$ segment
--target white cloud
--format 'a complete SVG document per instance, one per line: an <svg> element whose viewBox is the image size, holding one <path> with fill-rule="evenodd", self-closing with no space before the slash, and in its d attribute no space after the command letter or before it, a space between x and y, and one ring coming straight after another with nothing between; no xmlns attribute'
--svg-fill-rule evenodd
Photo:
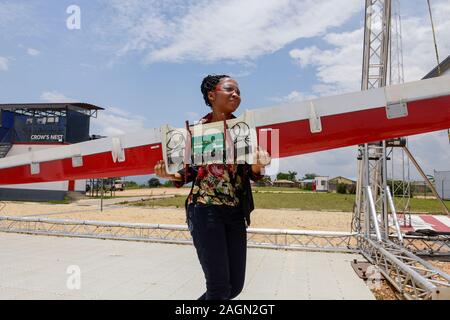
<svg viewBox="0 0 450 320"><path fill-rule="evenodd" d="M27 53L31 56L36 56L40 54L40 51L36 49L32 48L27 48Z"/></svg>
<svg viewBox="0 0 450 320"><path fill-rule="evenodd" d="M290 55L301 68L312 67L316 69L316 75L318 82L311 87L312 92L321 95L330 95L360 90L361 84L363 35L363 27L353 31L338 33L330 33L324 36L323 40L333 48L323 50L315 46L291 50ZM402 16L402 25L405 81L419 80L435 66L436 62L428 11L424 2L420 16ZM437 38L441 59L445 58L450 52L450 7L450 2L446 0L434 1L433 9Z"/></svg>
<svg viewBox="0 0 450 320"><path fill-rule="evenodd" d="M301 68L305 68L311 66L316 68L318 83L312 87L312 91L316 94L321 95L331 95L345 92L358 91L360 88L362 65L362 56L363 28L358 29L350 32L336 33L330 33L323 38L326 42L335 47L327 50L322 50L315 46L309 47L302 49L293 49L288 53Z"/></svg>
<svg viewBox="0 0 450 320"><path fill-rule="evenodd" d="M105 110L99 112L97 118L92 119L91 124L92 122L93 128L90 130L95 133L108 136L113 136L139 131L145 129L145 123L146 119L141 116L132 114L122 109L115 107L109 107Z"/></svg>
<svg viewBox="0 0 450 320"><path fill-rule="evenodd" d="M0 55L0 71L7 71L9 68L9 59L5 58L7 57L1 57Z"/></svg>
<svg viewBox="0 0 450 320"><path fill-rule="evenodd" d="M407 81L412 81L420 79L432 69L436 66L436 61L431 27L429 19L428 12L424 10L424 14L418 17L406 17L403 22L402 26L403 30L403 44L405 79ZM450 2L447 0L433 1L433 16L437 40L441 61L447 57L450 53Z"/></svg>
<svg viewBox="0 0 450 320"><path fill-rule="evenodd" d="M262 0L200 1L191 2L175 1L157 1L143 2L129 0L109 3L114 15L114 25L99 27L103 30L112 28L117 35L126 35L124 42L122 37L121 45L117 52L119 58L134 51L145 53L147 63L162 61L176 62L188 60L206 62L212 62L220 60L241 61L249 61L267 53L271 53L298 39L323 35L332 27L340 26L362 7L359 0L347 0L344 7L341 0L324 0L320 1L302 0Z"/></svg>
<svg viewBox="0 0 450 320"><path fill-rule="evenodd" d="M318 97L316 95L306 94L302 92L294 90L287 95L282 97L278 97L268 98L268 100L269 100L282 103L285 102L296 102L314 99Z"/></svg>
<svg viewBox="0 0 450 320"><path fill-rule="evenodd" d="M47 102L55 103L66 102L73 102L76 100L71 98L70 98L61 93L57 91L45 91L47 92L43 92L40 97L41 99Z"/></svg>

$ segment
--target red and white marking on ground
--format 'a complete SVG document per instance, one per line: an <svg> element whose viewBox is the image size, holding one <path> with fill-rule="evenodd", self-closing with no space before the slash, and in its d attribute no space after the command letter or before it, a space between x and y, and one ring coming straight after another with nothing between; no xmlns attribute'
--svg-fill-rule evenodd
<svg viewBox="0 0 450 320"><path fill-rule="evenodd" d="M405 219L403 215L399 215L398 218L400 226L402 232L414 231L422 229L426 229L433 230L439 232L450 232L450 217L442 215L422 215L413 214L411 217L411 225L409 225L409 216L406 217L406 225L405 223Z"/></svg>

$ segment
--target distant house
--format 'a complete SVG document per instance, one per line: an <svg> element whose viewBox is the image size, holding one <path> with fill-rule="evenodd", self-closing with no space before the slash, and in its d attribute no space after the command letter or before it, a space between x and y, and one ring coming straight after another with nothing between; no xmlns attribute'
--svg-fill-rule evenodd
<svg viewBox="0 0 450 320"><path fill-rule="evenodd" d="M342 176L338 176L329 180L329 191L334 192L338 191L337 190L337 186L340 184L345 184L347 187L347 191L350 191L351 188L356 188L356 181L346 178Z"/></svg>
<svg viewBox="0 0 450 320"><path fill-rule="evenodd" d="M329 177L327 176L316 176L314 179L313 191L320 192L328 192L329 190Z"/></svg>
<svg viewBox="0 0 450 320"><path fill-rule="evenodd" d="M328 192L329 188L329 180L328 176L317 176L313 179L305 179L301 181L300 182L300 187L303 189L311 190L319 192Z"/></svg>
<svg viewBox="0 0 450 320"><path fill-rule="evenodd" d="M277 180L273 182L273 186L276 187L290 187L295 188L293 187L298 187L298 183L293 181L287 180Z"/></svg>

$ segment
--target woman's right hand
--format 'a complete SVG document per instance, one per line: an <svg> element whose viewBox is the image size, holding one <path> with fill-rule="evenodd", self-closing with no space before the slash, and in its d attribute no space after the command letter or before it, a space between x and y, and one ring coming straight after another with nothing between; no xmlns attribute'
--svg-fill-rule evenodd
<svg viewBox="0 0 450 320"><path fill-rule="evenodd" d="M165 165L164 160L161 160L157 162L154 168L155 174L160 177L166 179L168 179L174 181L182 181L182 175L178 173L172 174L167 173Z"/></svg>

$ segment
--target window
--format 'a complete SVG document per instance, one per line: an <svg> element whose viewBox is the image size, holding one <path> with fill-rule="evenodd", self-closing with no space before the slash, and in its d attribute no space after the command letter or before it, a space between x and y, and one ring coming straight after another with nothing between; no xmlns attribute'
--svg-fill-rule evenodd
<svg viewBox="0 0 450 320"><path fill-rule="evenodd" d="M40 118L37 118L37 124L46 124L46 118L44 117Z"/></svg>

